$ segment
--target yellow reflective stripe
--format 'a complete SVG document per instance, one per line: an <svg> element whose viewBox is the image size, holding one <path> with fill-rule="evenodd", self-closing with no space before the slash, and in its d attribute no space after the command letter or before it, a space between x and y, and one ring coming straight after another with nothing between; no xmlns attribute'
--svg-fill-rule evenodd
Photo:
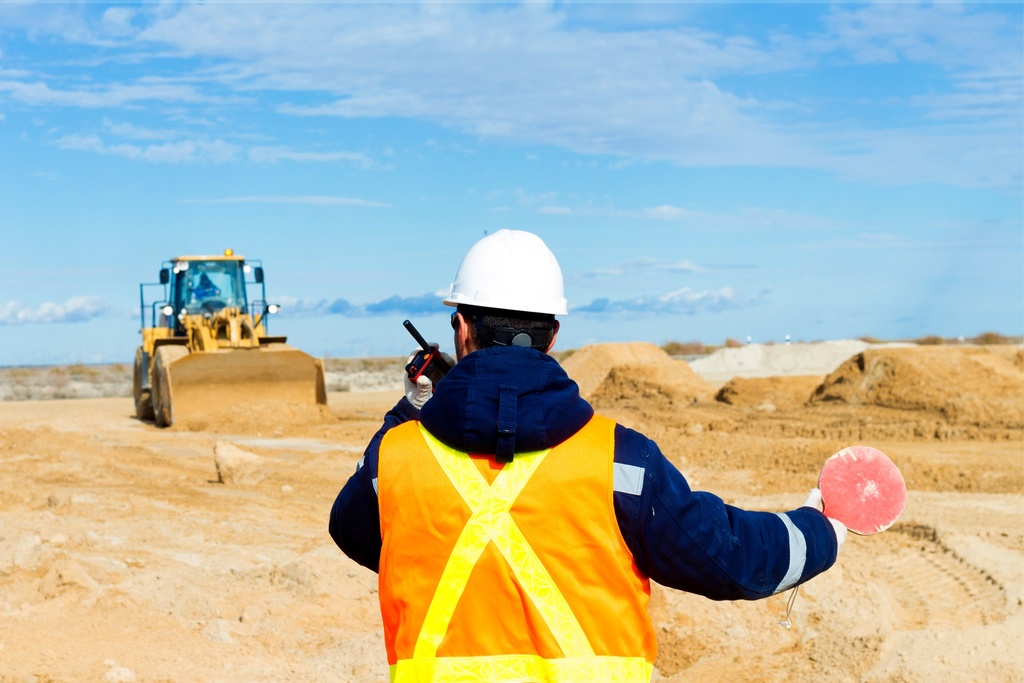
<svg viewBox="0 0 1024 683"><path fill-rule="evenodd" d="M511 501L503 501L493 494L484 479L470 462L471 473L464 468L451 467L451 458L446 458L435 451L435 441L440 447L447 448L429 436L426 440L440 464L473 513L462 531L455 545L439 580L437 588L429 606L414 651L414 659L434 657L447 629L473 568L487 545L500 514L511 508Z"/></svg>
<svg viewBox="0 0 1024 683"><path fill-rule="evenodd" d="M505 465L492 484L488 483L467 455L450 448L433 437L420 425L420 431L433 454L470 509L471 515L454 548L429 606L413 655L414 659L434 657L447 629L470 574L489 540L494 542L542 617L565 655L569 657L593 656L594 652L576 617L550 575L509 513L512 505L550 450L516 454L512 462Z"/></svg>
<svg viewBox="0 0 1024 683"><path fill-rule="evenodd" d="M480 657L455 657L403 660L390 667L391 683L425 683L439 681L451 683L647 683L653 674L653 665L640 657L589 656L574 658L545 659L536 655L504 655Z"/></svg>
<svg viewBox="0 0 1024 683"><path fill-rule="evenodd" d="M558 643L564 655L570 657L593 655L593 650L587 637L563 595L542 563L510 516L506 515L499 521L504 531L493 539L525 591L539 612Z"/></svg>

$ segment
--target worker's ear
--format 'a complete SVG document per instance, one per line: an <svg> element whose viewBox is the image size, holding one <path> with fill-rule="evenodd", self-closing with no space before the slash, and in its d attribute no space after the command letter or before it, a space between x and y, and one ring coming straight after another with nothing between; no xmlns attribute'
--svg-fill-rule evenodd
<svg viewBox="0 0 1024 683"><path fill-rule="evenodd" d="M454 341L456 352L456 357L459 361L468 354L475 350L475 346L468 321L464 317L461 312L456 312L454 319L456 322L454 333Z"/></svg>
<svg viewBox="0 0 1024 683"><path fill-rule="evenodd" d="M556 341L558 332L560 328L560 323L556 319L554 330L551 341L545 351L545 353L550 353L554 346Z"/></svg>

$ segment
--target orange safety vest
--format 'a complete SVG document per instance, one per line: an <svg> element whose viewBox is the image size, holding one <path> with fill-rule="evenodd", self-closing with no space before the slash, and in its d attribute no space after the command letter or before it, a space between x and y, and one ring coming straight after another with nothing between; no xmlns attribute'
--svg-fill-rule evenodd
<svg viewBox="0 0 1024 683"><path fill-rule="evenodd" d="M656 637L647 611L650 583L637 569L618 527L613 506L614 421L596 415L583 429L563 443L549 450L516 454L512 462L502 465L489 456L471 456L443 445L414 420L387 431L379 449L378 484L382 540L379 595L392 682L443 682L648 683L656 655Z"/></svg>

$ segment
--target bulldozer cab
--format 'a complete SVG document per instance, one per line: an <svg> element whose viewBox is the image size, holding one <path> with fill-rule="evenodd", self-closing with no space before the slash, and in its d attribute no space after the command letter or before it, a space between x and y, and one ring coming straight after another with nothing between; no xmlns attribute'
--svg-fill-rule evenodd
<svg viewBox="0 0 1024 683"><path fill-rule="evenodd" d="M173 309L179 312L184 311L186 315L214 314L224 308L237 308L247 312L248 306L245 283L245 264L240 260L182 260L174 263L170 285L170 299Z"/></svg>

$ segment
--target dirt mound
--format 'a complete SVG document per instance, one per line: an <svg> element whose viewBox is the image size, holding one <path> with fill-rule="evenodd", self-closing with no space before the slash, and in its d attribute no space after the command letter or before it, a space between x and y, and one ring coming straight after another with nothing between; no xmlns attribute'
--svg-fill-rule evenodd
<svg viewBox="0 0 1024 683"><path fill-rule="evenodd" d="M767 410L796 408L807 403L817 387L821 384L822 376L816 375L800 376L765 378L734 378L725 384L714 397L717 401L736 406L754 407Z"/></svg>
<svg viewBox="0 0 1024 683"><path fill-rule="evenodd" d="M598 408L603 406L628 407L633 404L637 407L684 407L710 398L711 390L707 383L688 368L684 361L669 361L664 363L640 365L622 365L611 368L603 381L591 394L590 401Z"/></svg>
<svg viewBox="0 0 1024 683"><path fill-rule="evenodd" d="M614 373L617 378L612 384L629 384L630 373L638 373L637 386L653 381L666 390L673 391L673 385L678 384L683 392L688 384L705 393L710 393L709 388L689 367L685 361L672 360L663 350L651 343L636 342L632 343L609 343L584 346L562 362L563 369L579 385L581 396L590 399L609 378L615 368L631 368L627 370ZM605 393L615 393L612 388L608 387ZM663 380L656 377L661 373L665 374ZM657 368L657 372L651 372L650 368ZM635 392L626 392L631 395Z"/></svg>
<svg viewBox="0 0 1024 683"><path fill-rule="evenodd" d="M827 377L814 393L812 402L842 402L852 405L867 405L937 414L950 424L1019 429L1024 426L1024 350L1010 346L953 348L935 347L915 347L869 350L856 355Z"/></svg>

